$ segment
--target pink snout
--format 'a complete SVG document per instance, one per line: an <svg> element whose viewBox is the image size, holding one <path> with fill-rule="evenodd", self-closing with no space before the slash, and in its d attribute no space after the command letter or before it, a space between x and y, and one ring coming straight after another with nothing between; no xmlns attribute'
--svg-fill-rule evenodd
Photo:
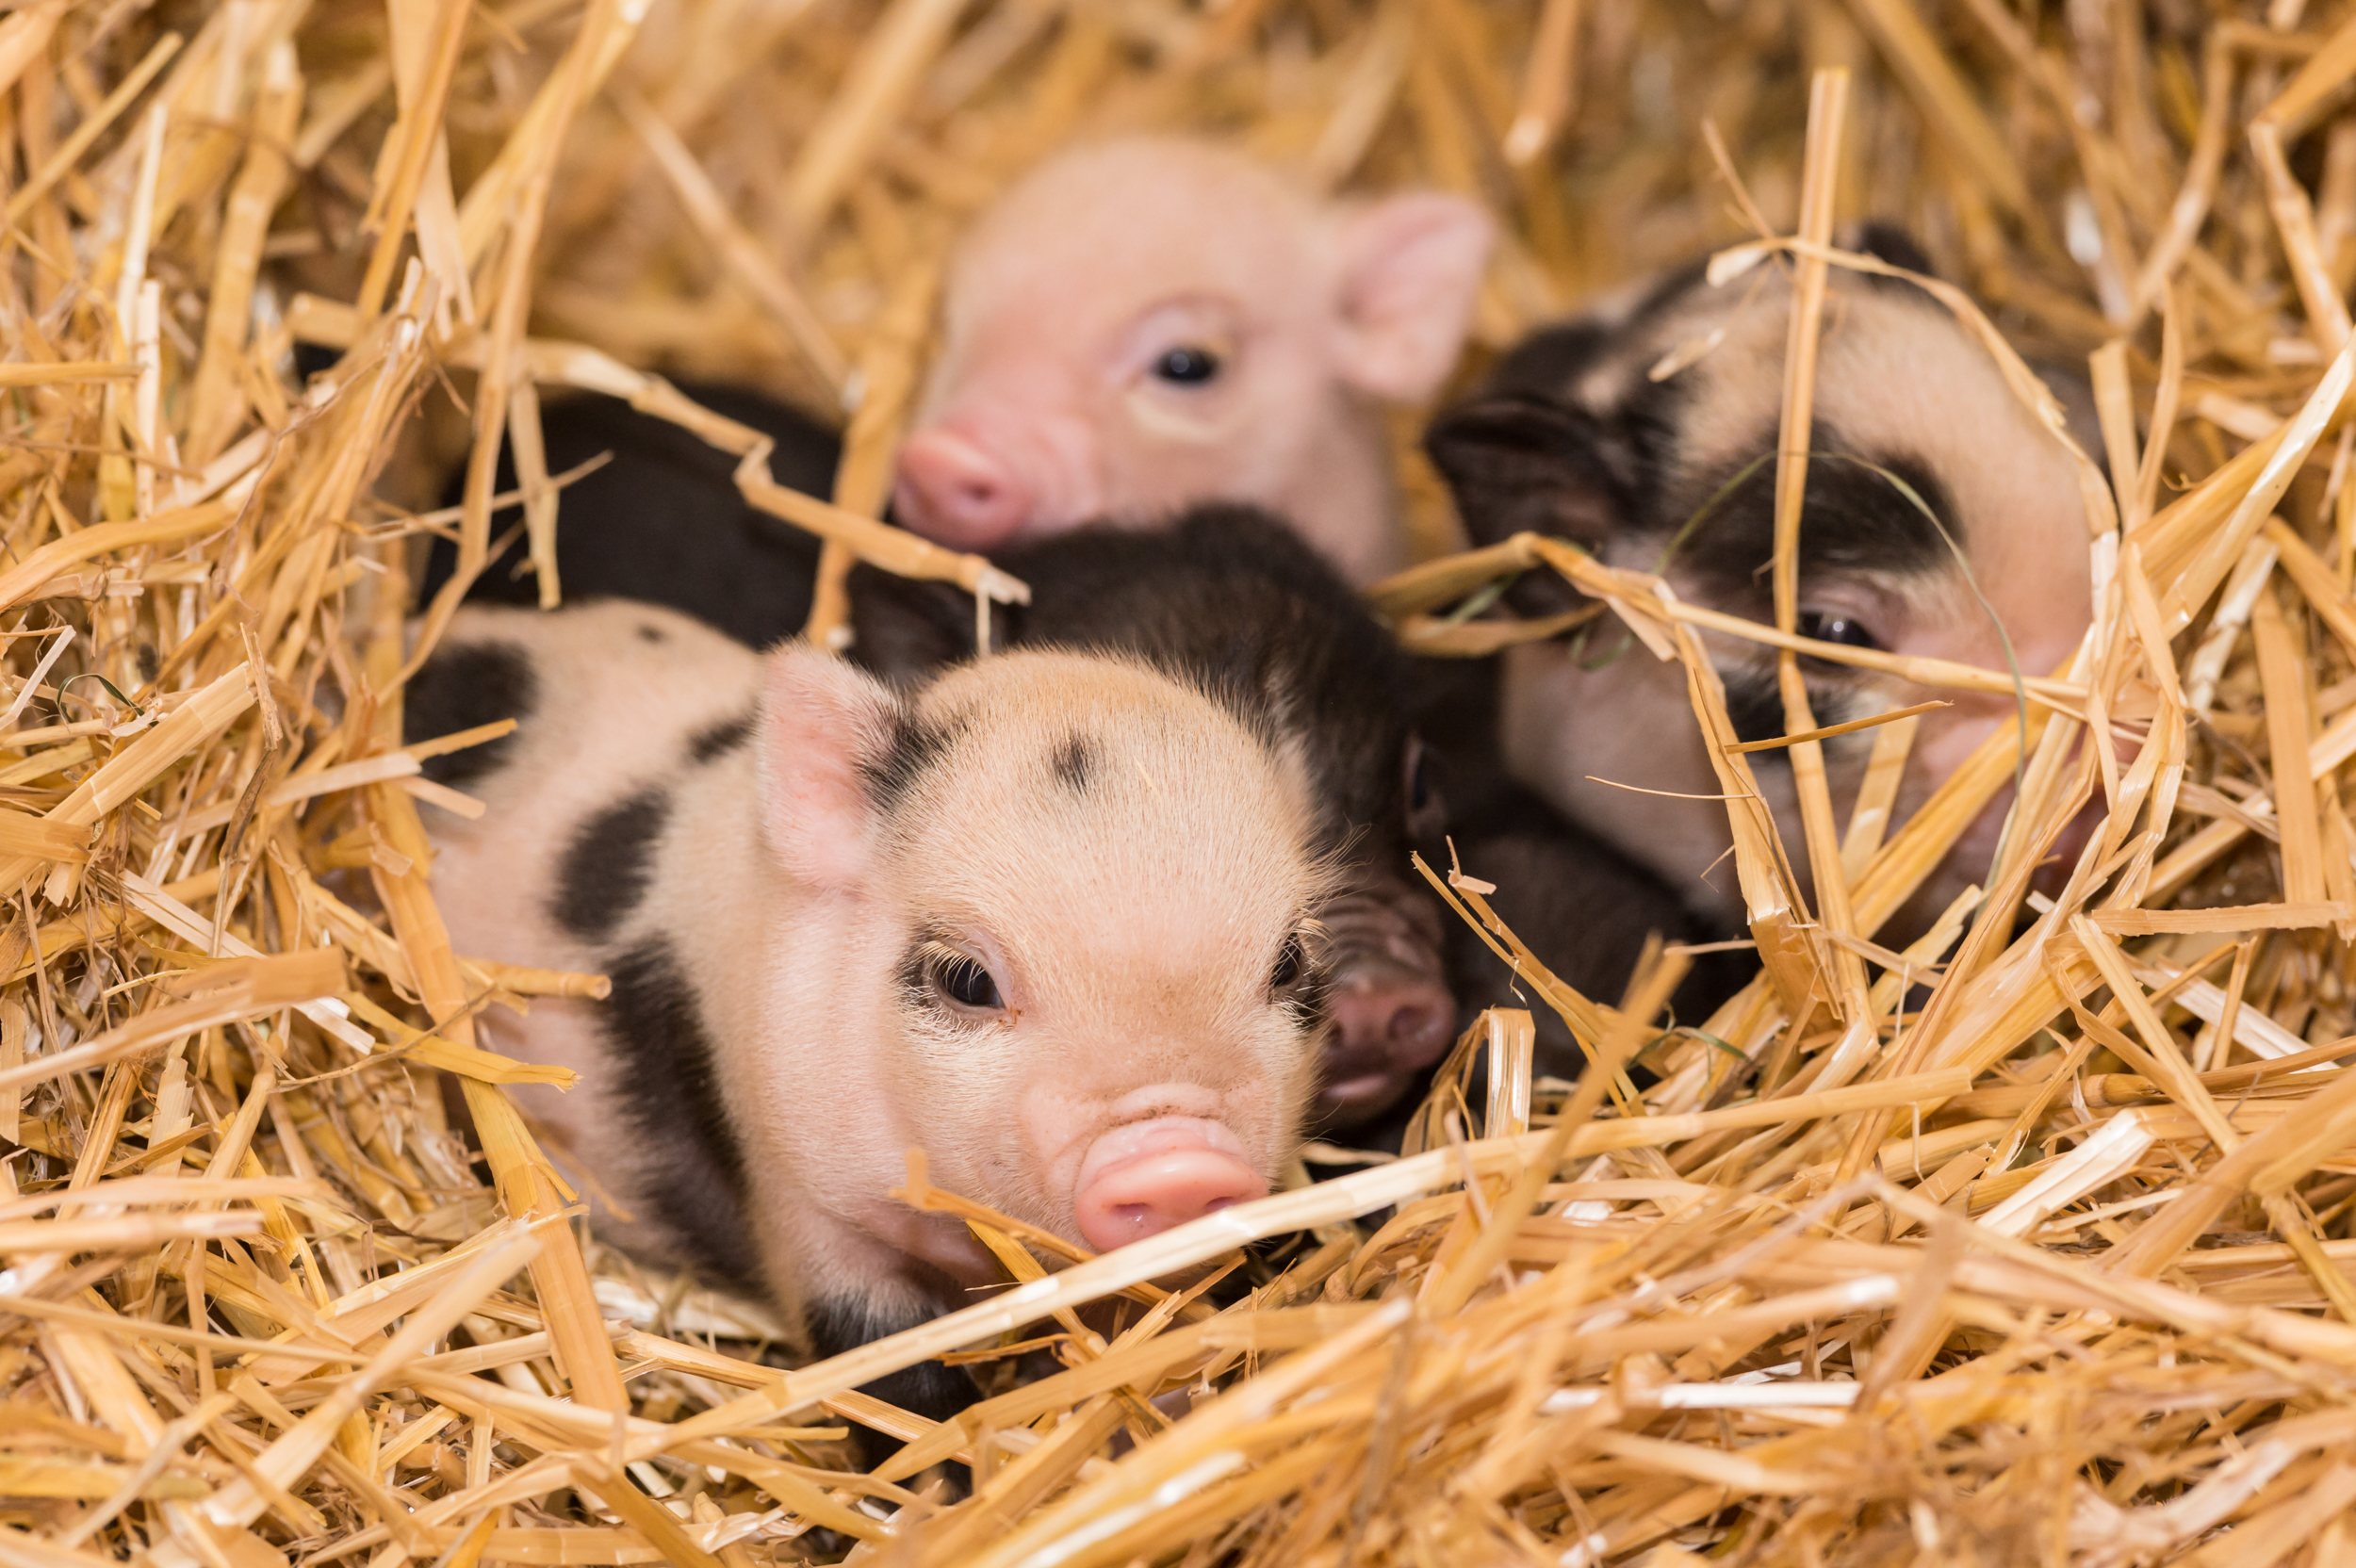
<svg viewBox="0 0 2356 1568"><path fill-rule="evenodd" d="M1330 1003L1335 1027L1319 1092L1319 1108L1346 1124L1377 1114L1396 1101L1418 1073L1445 1054L1453 1035L1455 1004L1447 988L1433 980L1406 973L1347 978L1333 991Z"/></svg>
<svg viewBox="0 0 2356 1568"><path fill-rule="evenodd" d="M1082 1161L1074 1212L1081 1234L1089 1246L1104 1251L1167 1231L1226 1206L1267 1195L1267 1183L1246 1164L1232 1134L1219 1124L1189 1118L1163 1117L1121 1127L1097 1138Z"/></svg>
<svg viewBox="0 0 2356 1568"><path fill-rule="evenodd" d="M1010 464L950 429L937 427L911 433L899 450L893 504L897 520L914 531L938 542L963 549L986 550L1003 544L1030 519L1039 498Z"/></svg>

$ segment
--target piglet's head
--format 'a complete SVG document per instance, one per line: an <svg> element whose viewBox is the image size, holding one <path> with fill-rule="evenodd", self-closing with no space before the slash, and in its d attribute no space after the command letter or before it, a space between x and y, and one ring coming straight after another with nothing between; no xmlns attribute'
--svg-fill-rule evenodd
<svg viewBox="0 0 2356 1568"><path fill-rule="evenodd" d="M2078 645L2091 616L2089 538L2074 457L2006 385L1993 357L1918 286L1836 270L1824 319L1799 557L1799 632L1821 640L2039 676L2054 673ZM1540 334L1507 360L1485 393L1437 422L1429 441L1474 535L1485 543L1524 528L1575 539L1612 564L1661 573L1681 597L1772 624L1775 452L1791 295L1787 275L1771 265L1714 288L1695 270L1674 277L1628 309ZM1701 796L1719 791L1686 707L1683 676L1625 642L1608 621L1581 648L1532 648L1509 660L1506 746L1514 765L1566 810L1668 876L1703 907L1732 890L1731 874L1702 875L1728 841L1716 803L1636 794L1595 780ZM1894 831L1997 727L2014 722L2010 697L1923 688L1827 661L1802 660L1816 724L1830 725L1939 697L1953 705L1922 718L1888 825ZM1706 640L1744 740L1785 733L1772 649L1715 635ZM1899 936L1986 874L2009 800L2000 795L1889 931ZM1807 863L1788 758L1775 751L1753 757L1794 863ZM1876 740L1870 730L1827 744L1835 808L1844 822ZM1923 265L1904 237L1869 231L1869 241L1903 266Z"/></svg>
<svg viewBox="0 0 2356 1568"><path fill-rule="evenodd" d="M1281 511L1347 575L1364 581L1399 564L1386 458L1371 405L1430 397L1456 361L1492 239L1491 220L1469 201L1419 192L1365 205L1316 202L1266 167L1203 141L1136 138L1067 154L1011 188L960 245L946 290L943 340L917 424L900 451L895 514L906 526L947 545L984 550L1106 515L1149 519L1198 499L1251 500Z"/></svg>
<svg viewBox="0 0 2356 1568"><path fill-rule="evenodd" d="M835 660L791 648L771 657L762 754L766 832L791 880L839 909L838 929L857 931L831 988L866 997L854 1048L872 1059L886 1104L842 1106L843 1121L861 1124L877 1193L896 1176L900 1148L923 1146L939 1184L1092 1248L1105 1250L1263 1194L1295 1145L1315 1080L1322 1028L1317 934L1306 912L1324 890L1302 766L1217 700L1134 662L1075 654L1014 651L951 671L908 700Z"/></svg>

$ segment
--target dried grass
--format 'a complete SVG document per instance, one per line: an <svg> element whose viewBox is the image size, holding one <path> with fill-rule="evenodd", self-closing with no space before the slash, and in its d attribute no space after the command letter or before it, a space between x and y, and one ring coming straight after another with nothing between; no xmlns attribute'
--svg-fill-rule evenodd
<svg viewBox="0 0 2356 1568"><path fill-rule="evenodd" d="M2356 1562L2355 875L2343 770L2356 751L2356 483L2348 482L2356 232L2356 18L2288 4L2187 33L2184 8L2097 0L2027 26L1994 0L1642 6L1624 0L1048 4L1048 0L520 0L498 9L232 0L208 9L36 0L0 15L0 1565L765 1563L824 1554L900 1564L1890 1563ZM965 1216L1019 1282L950 1317L822 1364L778 1370L759 1310L640 1272L578 1233L577 1193L498 1086L549 1076L477 1046L476 1012L602 985L453 955L429 893L419 809L478 810L417 765L489 732L399 745L408 544L450 531L469 572L489 560L493 444L509 441L550 600L556 483L538 453L542 389L625 396L740 456L746 495L855 556L1009 600L1023 585L875 521L924 342L943 240L1015 172L1076 135L1144 125L1229 130L1337 190L1436 181L1488 200L1510 230L1479 315L1488 350L1599 289L1715 245L1731 270L1781 250L1817 299L1838 218L1904 219L2018 345L2092 362L2111 480L2084 465L2100 613L2084 649L1909 823L1887 821L1913 720L1887 723L1853 819L1834 820L1802 687L1784 683L1823 908L1811 913L1756 801L1731 802L1760 975L1701 1028L1657 1024L1685 956L1655 953L1622 999L1583 998L1543 971L1467 880L1427 874L1595 1057L1578 1086L1530 1079L1528 1016L1494 1012L1468 1034L1400 1157L1092 1260L909 1178L907 1200ZM1777 631L1668 602L1648 580L1532 538L1424 566L1383 596L1411 644L1468 653L1531 632L1444 612L1504 573L1559 570L1690 677L1698 722L1732 742L1698 629L1870 664L1795 636L1781 570ZM771 485L760 441L634 366L767 382L850 427L832 504ZM1874 939L1969 821L2020 772L2029 790L1988 880L1903 954ZM944 1352L995 1377L992 1397L941 1428L853 1392L878 1374ZM2061 821L2092 797L2109 816L2057 901L2025 891ZM482 437L456 513L420 512L419 475ZM1419 553L1448 549L1446 506L1401 443ZM845 1421L909 1440L876 1475L841 1469ZM1805 433L1814 322L1794 322L1787 423ZM2009 674L1882 661L1925 685L2010 691ZM2035 405L2042 395L1968 298L1946 293ZM306 391L287 374L296 335L343 351ZM450 1129L445 1074L470 1109L479 1158ZM975 1483L955 1501L924 1474L954 1458ZM1746 748L1726 745L1726 792L1748 794Z"/></svg>

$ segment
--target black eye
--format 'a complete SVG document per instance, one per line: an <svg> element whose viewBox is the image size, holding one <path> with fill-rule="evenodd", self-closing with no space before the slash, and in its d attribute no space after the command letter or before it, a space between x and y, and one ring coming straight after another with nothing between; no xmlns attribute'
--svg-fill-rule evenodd
<svg viewBox="0 0 2356 1568"><path fill-rule="evenodd" d="M1815 640L1860 648L1872 649L1880 646L1873 635L1861 622L1835 612L1802 611L1796 618L1795 629L1799 635Z"/></svg>
<svg viewBox="0 0 2356 1568"><path fill-rule="evenodd" d="M1208 383L1217 377L1222 367L1221 357L1211 350L1197 346L1182 345L1167 350L1154 360L1151 368L1152 373L1161 380L1182 385L1197 385Z"/></svg>
<svg viewBox="0 0 2356 1568"><path fill-rule="evenodd" d="M998 1009L1004 1005L998 987L987 968L978 961L961 953L936 957L931 964L931 982L942 995L963 1006L977 1009Z"/></svg>
<svg viewBox="0 0 2356 1568"><path fill-rule="evenodd" d="M1305 955L1298 937L1287 937L1279 954L1271 972L1269 988L1273 990L1282 990L1293 985L1301 978L1305 963Z"/></svg>

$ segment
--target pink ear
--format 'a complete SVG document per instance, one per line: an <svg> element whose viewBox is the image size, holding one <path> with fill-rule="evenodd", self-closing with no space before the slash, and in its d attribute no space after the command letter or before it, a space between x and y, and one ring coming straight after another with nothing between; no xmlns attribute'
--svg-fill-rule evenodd
<svg viewBox="0 0 2356 1568"><path fill-rule="evenodd" d="M792 877L816 889L843 890L863 881L873 862L872 831L877 813L873 783L887 768L905 718L903 708L888 688L845 662L797 642L784 645L766 658L759 733L762 820L767 840Z"/></svg>
<svg viewBox="0 0 2356 1568"><path fill-rule="evenodd" d="M1340 373L1344 382L1377 399L1414 403L1431 396L1452 368L1462 347L1495 235L1494 222L1481 207L1464 198L1436 191L1399 195L1344 217L1339 232L1342 335Z"/></svg>

